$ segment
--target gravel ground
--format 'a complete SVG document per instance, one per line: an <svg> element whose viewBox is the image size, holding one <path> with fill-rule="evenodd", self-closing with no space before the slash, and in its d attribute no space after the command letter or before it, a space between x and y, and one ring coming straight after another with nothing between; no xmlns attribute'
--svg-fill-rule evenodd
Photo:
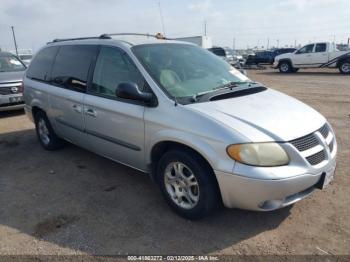
<svg viewBox="0 0 350 262"><path fill-rule="evenodd" d="M350 76L344 76L335 71L302 71L296 74L282 75L271 70L252 70L247 73L252 79L293 96L312 106L327 117L335 129L339 147L338 162L335 180L326 190L314 192L311 196L291 207L268 213L252 212L233 209L220 211L208 218L195 222L185 220L177 216L167 207L155 185L144 175L132 169L118 164L72 145L55 152L44 151L37 141L33 126L22 112L10 113L1 113L0 119L0 254L46 254L55 255L84 254L105 255L128 254L277 254L332 254L350 254L350 173Z"/></svg>

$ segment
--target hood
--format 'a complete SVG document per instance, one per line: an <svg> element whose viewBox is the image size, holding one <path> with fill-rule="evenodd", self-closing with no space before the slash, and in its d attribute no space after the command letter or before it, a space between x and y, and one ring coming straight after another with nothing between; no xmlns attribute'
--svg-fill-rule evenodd
<svg viewBox="0 0 350 262"><path fill-rule="evenodd" d="M267 90L262 92L244 96L221 100L187 105L197 111L208 116L227 127L239 133L247 138L248 142L289 141L309 134L320 128L326 121L324 117L316 111L310 107L296 99L268 88Z"/></svg>
<svg viewBox="0 0 350 262"><path fill-rule="evenodd" d="M0 83L11 82L18 82L23 80L24 72L26 71L16 71L12 72L0 72Z"/></svg>
<svg viewBox="0 0 350 262"><path fill-rule="evenodd" d="M290 58L291 57L293 53L283 53L285 54L281 54L275 57L275 60L279 60L285 58Z"/></svg>

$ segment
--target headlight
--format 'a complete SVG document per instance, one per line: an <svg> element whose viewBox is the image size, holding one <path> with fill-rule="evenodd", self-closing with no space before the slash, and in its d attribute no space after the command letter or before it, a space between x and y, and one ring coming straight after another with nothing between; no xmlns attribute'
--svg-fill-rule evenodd
<svg viewBox="0 0 350 262"><path fill-rule="evenodd" d="M230 157L235 160L244 164L256 166L278 166L287 165L289 162L289 158L287 154L283 148L279 144L271 142L272 143L255 143L241 144L231 145L227 147L227 152Z"/></svg>

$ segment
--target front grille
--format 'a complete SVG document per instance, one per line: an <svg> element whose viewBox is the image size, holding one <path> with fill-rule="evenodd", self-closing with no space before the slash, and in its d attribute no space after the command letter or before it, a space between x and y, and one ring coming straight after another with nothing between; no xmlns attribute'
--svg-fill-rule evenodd
<svg viewBox="0 0 350 262"><path fill-rule="evenodd" d="M334 138L329 145L329 148L330 152L333 152L334 146Z"/></svg>
<svg viewBox="0 0 350 262"><path fill-rule="evenodd" d="M1 95L5 95L14 94L11 90L11 87L0 87L0 93Z"/></svg>
<svg viewBox="0 0 350 262"><path fill-rule="evenodd" d="M329 139L332 141L328 144L326 144L326 140L331 135L331 129L326 122L321 128L310 134L300 138L290 141L290 142L298 151L302 153L305 159L312 165L316 165L322 162L327 159L327 154L326 148L329 148L329 152L332 153L334 149L335 138ZM323 150L311 155L309 155L312 151L309 152L304 152L317 146L321 146L324 148ZM324 140L319 138L320 133Z"/></svg>
<svg viewBox="0 0 350 262"><path fill-rule="evenodd" d="M16 94L20 93L21 85L21 83L20 82L17 82L13 83L1 83L0 86L0 95L5 95Z"/></svg>
<svg viewBox="0 0 350 262"><path fill-rule="evenodd" d="M290 141L291 144L297 148L301 152L312 148L318 145L319 145L319 141L317 139L314 133L313 133L306 136Z"/></svg>
<svg viewBox="0 0 350 262"><path fill-rule="evenodd" d="M327 123L319 129L319 131L321 134L325 139L327 138L330 131L328 126Z"/></svg>
<svg viewBox="0 0 350 262"><path fill-rule="evenodd" d="M326 156L325 151L323 150L315 154L308 157L306 157L307 161L312 165L316 165L320 163L325 160Z"/></svg>

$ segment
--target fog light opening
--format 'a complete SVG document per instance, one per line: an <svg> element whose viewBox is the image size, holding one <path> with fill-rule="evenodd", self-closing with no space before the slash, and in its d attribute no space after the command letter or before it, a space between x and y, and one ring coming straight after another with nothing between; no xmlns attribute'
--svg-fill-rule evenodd
<svg viewBox="0 0 350 262"><path fill-rule="evenodd" d="M267 211L270 210L274 210L280 208L283 204L284 200L283 199L281 200L268 200L261 202L258 206L259 208Z"/></svg>

